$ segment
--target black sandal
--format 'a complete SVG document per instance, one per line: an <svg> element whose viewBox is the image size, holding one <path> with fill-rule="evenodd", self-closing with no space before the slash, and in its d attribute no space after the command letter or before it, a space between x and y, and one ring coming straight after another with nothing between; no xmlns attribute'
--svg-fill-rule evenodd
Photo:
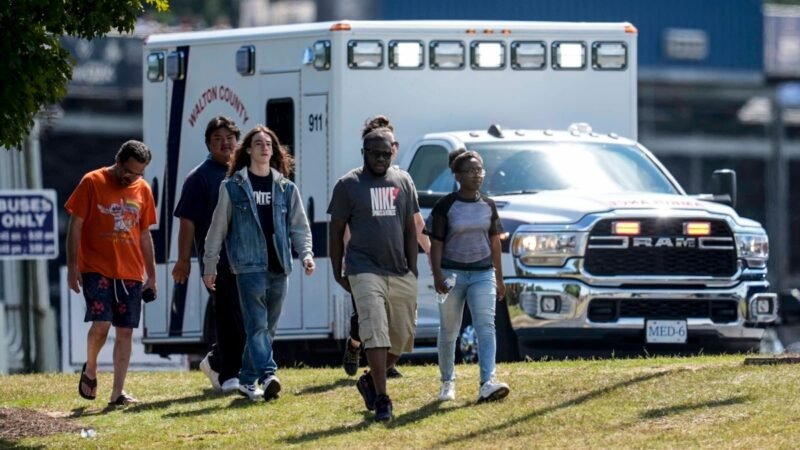
<svg viewBox="0 0 800 450"><path fill-rule="evenodd" d="M116 398L116 400L109 402L109 406L126 406L139 403L139 400L128 394L124 392Z"/></svg>
<svg viewBox="0 0 800 450"><path fill-rule="evenodd" d="M84 386L89 388L89 390L94 390L97 386L97 379L91 379L86 375L86 371L87 363L84 363L81 373L79 382L78 391L79 395L83 398L89 400L94 400L96 397L96 395L91 395L85 394L83 388Z"/></svg>

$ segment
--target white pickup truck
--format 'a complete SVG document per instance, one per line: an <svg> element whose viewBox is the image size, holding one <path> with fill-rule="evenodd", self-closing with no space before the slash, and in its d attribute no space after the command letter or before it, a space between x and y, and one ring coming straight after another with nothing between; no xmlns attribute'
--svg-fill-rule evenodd
<svg viewBox="0 0 800 450"><path fill-rule="evenodd" d="M461 146L480 153L487 173L481 190L495 199L508 238L503 245L508 316L498 307L498 328L506 356L514 352L514 336L523 355L535 355L538 346L574 348L579 342L592 342L606 349L653 344L702 347L719 343L727 347L754 347L761 339L764 325L776 321L778 304L766 278L769 239L759 223L739 216L731 206L735 201L735 174L725 170L715 174L722 189L715 195L689 196L654 156L638 143L612 134L597 134L586 124L575 124L568 130L504 130L494 125L487 130L428 134L417 145L408 167L420 194L421 205L430 208L438 197L457 188L447 166L447 153ZM468 328L462 336L462 349L475 348Z"/></svg>

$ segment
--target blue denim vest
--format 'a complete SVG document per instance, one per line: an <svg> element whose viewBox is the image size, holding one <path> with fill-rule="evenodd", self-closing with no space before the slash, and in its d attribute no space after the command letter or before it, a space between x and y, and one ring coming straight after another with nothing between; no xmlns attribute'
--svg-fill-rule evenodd
<svg viewBox="0 0 800 450"><path fill-rule="evenodd" d="M267 248L265 238L260 223L251 183L247 177L247 166L223 182L229 195L232 207L229 231L225 239L225 245L232 272L236 274L259 272L266 272L268 268ZM275 245L279 260L286 274L290 274L292 269L292 258L288 233L289 207L295 185L272 168L273 177L272 194L273 202L272 206L275 235Z"/></svg>

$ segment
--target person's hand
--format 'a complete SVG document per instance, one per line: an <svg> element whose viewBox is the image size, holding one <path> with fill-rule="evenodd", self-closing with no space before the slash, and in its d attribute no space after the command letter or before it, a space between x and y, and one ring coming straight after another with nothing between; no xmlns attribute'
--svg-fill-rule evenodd
<svg viewBox="0 0 800 450"><path fill-rule="evenodd" d="M309 276L312 275L316 267L316 266L313 259L312 258L308 258L304 260L303 261L303 266L305 270L305 274Z"/></svg>
<svg viewBox="0 0 800 450"><path fill-rule="evenodd" d="M76 266L68 266L68 272L67 276L69 288L80 295L82 282L81 279L81 275Z"/></svg>
<svg viewBox="0 0 800 450"><path fill-rule="evenodd" d="M144 291L148 289L152 289L155 295L156 293L157 295L156 278L154 277L148 277L148 279L144 282L142 287L142 291Z"/></svg>
<svg viewBox="0 0 800 450"><path fill-rule="evenodd" d="M506 291L506 287L504 283L503 282L502 278L500 278L496 288L496 295L497 301L503 301L505 296Z"/></svg>
<svg viewBox="0 0 800 450"><path fill-rule="evenodd" d="M187 280L191 270L191 266L190 261L186 260L178 260L173 268L172 273L173 278L176 283L185 283Z"/></svg>
<svg viewBox="0 0 800 450"><path fill-rule="evenodd" d="M445 294L449 293L449 289L444 282L445 278L442 272L440 272L437 274L434 273L434 286L437 293L441 294Z"/></svg>
<svg viewBox="0 0 800 450"><path fill-rule="evenodd" d="M345 276L337 276L339 277L335 277L335 281L343 288L349 293L352 294L351 287L349 281L349 279Z"/></svg>
<svg viewBox="0 0 800 450"><path fill-rule="evenodd" d="M203 281L206 287L211 291L215 291L215 285L216 275L204 275L203 277Z"/></svg>

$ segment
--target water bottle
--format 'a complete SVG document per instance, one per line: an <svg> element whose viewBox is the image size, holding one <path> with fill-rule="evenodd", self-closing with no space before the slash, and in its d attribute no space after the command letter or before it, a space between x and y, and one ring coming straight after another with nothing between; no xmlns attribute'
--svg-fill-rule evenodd
<svg viewBox="0 0 800 450"><path fill-rule="evenodd" d="M448 296L450 290L455 286L457 277L457 273L453 273L443 281L448 290L448 293L441 294L437 292L435 294L435 298L438 303L441 304L445 302Z"/></svg>

